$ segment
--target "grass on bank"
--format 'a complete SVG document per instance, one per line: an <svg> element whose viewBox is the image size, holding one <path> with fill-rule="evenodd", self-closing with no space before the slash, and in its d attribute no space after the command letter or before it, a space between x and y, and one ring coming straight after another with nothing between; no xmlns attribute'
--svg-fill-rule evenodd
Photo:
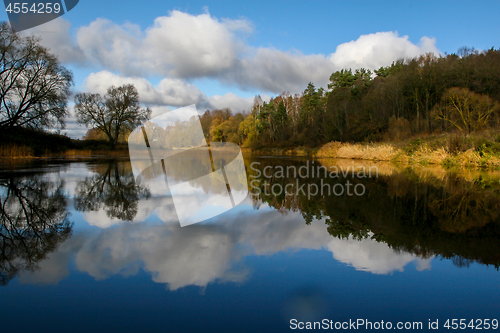
<svg viewBox="0 0 500 333"><path fill-rule="evenodd" d="M7 158L29 158L34 156L33 149L30 148L25 146L20 146L13 144L2 144L0 147L0 157Z"/></svg>
<svg viewBox="0 0 500 333"><path fill-rule="evenodd" d="M4 128L0 133L0 158L8 158L12 159L19 158L43 158L57 156L62 156L71 158L88 157L98 155L121 155L128 151L128 144L120 144L114 147L108 141L94 140L75 140L63 135L50 133L23 128Z"/></svg>
<svg viewBox="0 0 500 333"><path fill-rule="evenodd" d="M316 153L315 157L330 157L352 159L391 161L406 165L427 165L436 164L448 168L471 168L500 169L500 135L494 131L486 131L465 136L456 133L452 134L448 133L432 135L425 135L399 141L389 141L377 143L358 144L331 142L321 147Z"/></svg>

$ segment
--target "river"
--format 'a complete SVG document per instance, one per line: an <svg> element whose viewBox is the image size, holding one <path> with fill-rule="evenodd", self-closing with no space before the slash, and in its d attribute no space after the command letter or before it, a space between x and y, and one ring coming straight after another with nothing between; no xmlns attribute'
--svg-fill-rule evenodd
<svg viewBox="0 0 500 333"><path fill-rule="evenodd" d="M196 206L195 202L173 203L172 194L157 192L154 183L136 182L130 161L126 159L93 159L77 161L36 161L2 165L0 169L1 283L0 287L2 332L126 332L283 332L316 324L332 330L357 321L359 330L378 326L387 329L421 324L424 332L432 324L444 331L447 320L458 319L457 326L466 323L467 330L493 328L500 318L500 180L499 174L465 170L452 172L436 168L402 168L390 164L344 160L313 160L305 158L247 157L244 161L249 192L236 207L207 220L181 227L179 214ZM201 186L202 192L213 197L221 188Z"/></svg>

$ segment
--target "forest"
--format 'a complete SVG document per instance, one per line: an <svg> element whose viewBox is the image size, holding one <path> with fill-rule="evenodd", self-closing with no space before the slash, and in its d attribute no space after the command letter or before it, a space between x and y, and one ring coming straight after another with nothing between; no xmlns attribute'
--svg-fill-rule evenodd
<svg viewBox="0 0 500 333"><path fill-rule="evenodd" d="M350 142L374 142L388 140L399 140L425 133L459 132L465 136L481 130L498 128L500 120L500 49L481 51L463 47L457 53L440 56L425 54L416 58L395 60L390 66L379 68L372 73L369 69L343 69L330 75L328 89L318 88L311 82L301 94L283 93L266 102L256 95L251 112L233 114L229 109L206 111L201 118L202 127L208 140L212 142L225 141L256 149L267 147L318 147L331 141Z"/></svg>

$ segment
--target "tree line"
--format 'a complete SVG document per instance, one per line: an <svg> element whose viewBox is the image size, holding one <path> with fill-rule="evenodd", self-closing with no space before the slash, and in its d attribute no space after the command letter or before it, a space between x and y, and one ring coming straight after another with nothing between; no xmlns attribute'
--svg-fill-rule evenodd
<svg viewBox="0 0 500 333"><path fill-rule="evenodd" d="M500 50L492 49L482 52L462 47L457 53L443 56L427 54L414 58L394 61L390 66L381 67L373 72L367 69L344 69L331 74L327 89L315 87L311 82L302 93L293 95L285 92L267 102L257 96L249 114L232 114L227 110L207 111L201 118L204 130L209 141L228 141L256 148L266 147L317 146L332 141L357 142L404 138L412 134L444 132L457 130L466 135L486 127L498 127L500 119Z"/></svg>

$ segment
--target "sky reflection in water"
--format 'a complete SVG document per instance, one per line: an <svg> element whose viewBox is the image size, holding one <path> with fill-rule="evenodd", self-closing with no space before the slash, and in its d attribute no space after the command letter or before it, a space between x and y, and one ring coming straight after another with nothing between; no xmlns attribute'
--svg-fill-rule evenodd
<svg viewBox="0 0 500 333"><path fill-rule="evenodd" d="M437 253L418 254L401 250L376 239L378 230L358 239L352 235L346 238L332 237L326 223L331 216L324 216L306 225L301 209L283 210L249 197L235 209L206 222L181 228L175 214L171 197L157 194L153 188L137 188L129 168L125 162L56 165L32 173L2 174L3 181L0 195L4 204L15 179L19 188L36 179L38 190L49 184L59 184L63 199L54 195L54 189L46 189L47 197L65 204L72 230L71 236L56 240L32 267L27 268L25 255L12 255L10 265L18 263L20 268L13 277L17 276L0 289L1 296L10 307L1 315L16 319L29 309L38 311L21 330L29 331L42 322L49 331L57 327L71 331L145 328L160 331L216 330L221 331L287 331L290 318L305 320L368 318L374 320L416 320L425 322L439 318L491 318L499 313L500 280L494 267L471 262L468 267L459 268ZM51 319L48 313L52 311L65 315ZM9 212L14 215L17 207L10 202ZM4 262L1 269L4 274L8 265ZM14 321L6 326L14 328Z"/></svg>

